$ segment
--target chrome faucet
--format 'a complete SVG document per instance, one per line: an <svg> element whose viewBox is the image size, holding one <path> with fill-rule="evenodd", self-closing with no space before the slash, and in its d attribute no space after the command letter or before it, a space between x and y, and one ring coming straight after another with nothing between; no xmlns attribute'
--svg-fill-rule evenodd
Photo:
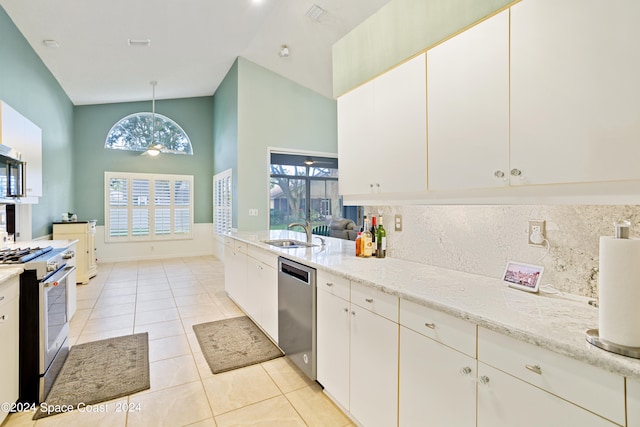
<svg viewBox="0 0 640 427"><path fill-rule="evenodd" d="M292 223L288 225L288 228L291 228L297 226L304 228L306 235L307 239L307 243L312 243L312 232L311 225L310 221L305 221L305 224L299 223Z"/></svg>

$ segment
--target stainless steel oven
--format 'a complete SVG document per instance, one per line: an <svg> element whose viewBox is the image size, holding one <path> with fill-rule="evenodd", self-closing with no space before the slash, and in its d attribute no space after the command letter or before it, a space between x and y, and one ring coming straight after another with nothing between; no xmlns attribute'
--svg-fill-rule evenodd
<svg viewBox="0 0 640 427"><path fill-rule="evenodd" d="M68 259L75 255L67 249L43 248L16 248L0 250L0 266L20 266L25 269L20 275L19 330L19 402L40 404L45 399L68 354L69 348L68 338L69 330L69 321L67 314L69 277L76 267L67 264Z"/></svg>

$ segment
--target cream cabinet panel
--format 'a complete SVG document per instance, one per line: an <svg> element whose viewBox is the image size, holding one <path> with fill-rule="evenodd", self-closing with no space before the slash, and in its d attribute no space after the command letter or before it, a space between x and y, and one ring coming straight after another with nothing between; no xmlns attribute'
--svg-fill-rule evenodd
<svg viewBox="0 0 640 427"><path fill-rule="evenodd" d="M428 419L428 425L439 426L476 427L476 359L401 326L400 331L399 404L399 426L408 427L424 425Z"/></svg>
<svg viewBox="0 0 640 427"><path fill-rule="evenodd" d="M627 427L640 427L640 381L634 380L627 378L626 381L626 396L627 418Z"/></svg>
<svg viewBox="0 0 640 427"><path fill-rule="evenodd" d="M478 394L477 427L538 427L542 426L549 427L585 426L594 427L612 427L617 425L603 418L536 387L481 362L478 362Z"/></svg>
<svg viewBox="0 0 640 427"><path fill-rule="evenodd" d="M242 308L247 305L247 245L232 239L227 239L225 242L225 290L231 299Z"/></svg>
<svg viewBox="0 0 640 427"><path fill-rule="evenodd" d="M318 285L323 284L317 288L317 380L324 388L327 394L345 409L349 410L349 376L350 320L349 301L333 294L332 287L326 287L327 282L318 280Z"/></svg>
<svg viewBox="0 0 640 427"><path fill-rule="evenodd" d="M0 365L2 368L0 371L0 403L6 403L10 404L17 401L19 393L19 382L18 378L19 370L18 350L19 340L19 277L16 276L0 284L0 345L2 349L0 353ZM4 410L0 409L0 425L8 414Z"/></svg>
<svg viewBox="0 0 640 427"><path fill-rule="evenodd" d="M247 293L245 306L245 310L262 329L276 342L278 341L278 286L277 257L273 255L273 259L269 262L264 262L249 256L247 259L247 283L246 287Z"/></svg>
<svg viewBox="0 0 640 427"><path fill-rule="evenodd" d="M344 95L338 99L338 148L340 176L340 193L346 195L367 195L371 197L379 197L384 194L399 193L426 192L426 75L425 54L418 56Z"/></svg>
<svg viewBox="0 0 640 427"><path fill-rule="evenodd" d="M498 187L508 185L509 167L509 11L507 10L436 46L427 52L428 136L428 164L429 190L447 190Z"/></svg>
<svg viewBox="0 0 640 427"><path fill-rule="evenodd" d="M77 283L87 284L91 278L97 274L96 252L95 245L95 234L96 230L94 221L78 221L80 222L60 223L53 223L53 240L78 240L75 251L76 261L76 279Z"/></svg>
<svg viewBox="0 0 640 427"><path fill-rule="evenodd" d="M640 37L640 2L633 0L619 0L615 2L605 2L598 0L525 0L511 7L511 166L522 171L522 184L543 184L640 179L638 160L640 156L640 102L640 52L636 42Z"/></svg>
<svg viewBox="0 0 640 427"><path fill-rule="evenodd" d="M25 117L4 102L0 101L0 143L4 144L18 151L22 154L22 160L26 162L26 187L25 187L27 198L42 196L42 133L41 129ZM28 201L37 203L37 199L27 199Z"/></svg>
<svg viewBox="0 0 640 427"><path fill-rule="evenodd" d="M369 427L392 427L397 425L398 373L398 324L358 306L352 305L350 329L351 333L350 376L350 413L363 425Z"/></svg>

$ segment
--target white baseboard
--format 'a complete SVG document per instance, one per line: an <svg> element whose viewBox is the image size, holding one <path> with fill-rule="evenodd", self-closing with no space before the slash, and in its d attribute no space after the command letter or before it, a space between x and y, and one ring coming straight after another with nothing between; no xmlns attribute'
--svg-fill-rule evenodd
<svg viewBox="0 0 640 427"><path fill-rule="evenodd" d="M215 255L214 247L215 237L212 223L196 223L194 226L193 239L184 240L129 242L105 243L105 226L96 226L96 255L99 262L120 262L176 258Z"/></svg>

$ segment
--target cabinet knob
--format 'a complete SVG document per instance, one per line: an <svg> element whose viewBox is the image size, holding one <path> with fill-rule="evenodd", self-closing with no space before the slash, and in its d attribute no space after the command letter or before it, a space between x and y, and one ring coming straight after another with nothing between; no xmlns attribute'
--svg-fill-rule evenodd
<svg viewBox="0 0 640 427"><path fill-rule="evenodd" d="M494 172L494 176L498 178L504 178L505 174L502 170L498 170Z"/></svg>
<svg viewBox="0 0 640 427"><path fill-rule="evenodd" d="M348 313L349 310L347 310L349 309L345 307L343 310Z"/></svg>
<svg viewBox="0 0 640 427"><path fill-rule="evenodd" d="M435 329L436 327L435 323L425 323L425 325L426 327L431 329Z"/></svg>
<svg viewBox="0 0 640 427"><path fill-rule="evenodd" d="M515 168L511 170L510 173L512 176L517 177L522 175L522 171L516 168Z"/></svg>
<svg viewBox="0 0 640 427"><path fill-rule="evenodd" d="M326 286L331 287L334 285L334 284L330 282L326 282Z"/></svg>
<svg viewBox="0 0 640 427"><path fill-rule="evenodd" d="M351 311L351 313L354 317L356 313L355 311Z"/></svg>
<svg viewBox="0 0 640 427"><path fill-rule="evenodd" d="M6 315L1 315L0 318L0 322L4 322L6 319Z"/></svg>
<svg viewBox="0 0 640 427"><path fill-rule="evenodd" d="M0 296L0 301L4 300L6 298L4 296Z"/></svg>
<svg viewBox="0 0 640 427"><path fill-rule="evenodd" d="M373 303L373 299L371 298L367 298L364 300L368 303Z"/></svg>
<svg viewBox="0 0 640 427"><path fill-rule="evenodd" d="M472 369L469 367L467 366L460 369L460 374L464 376L468 376L472 373Z"/></svg>
<svg viewBox="0 0 640 427"><path fill-rule="evenodd" d="M537 374L541 375L542 373L541 367L538 365L531 365L527 364L526 366L525 364L526 369L527 369Z"/></svg>
<svg viewBox="0 0 640 427"><path fill-rule="evenodd" d="M479 379L479 382L483 385L488 385L490 381L489 377L485 376L481 376Z"/></svg>

